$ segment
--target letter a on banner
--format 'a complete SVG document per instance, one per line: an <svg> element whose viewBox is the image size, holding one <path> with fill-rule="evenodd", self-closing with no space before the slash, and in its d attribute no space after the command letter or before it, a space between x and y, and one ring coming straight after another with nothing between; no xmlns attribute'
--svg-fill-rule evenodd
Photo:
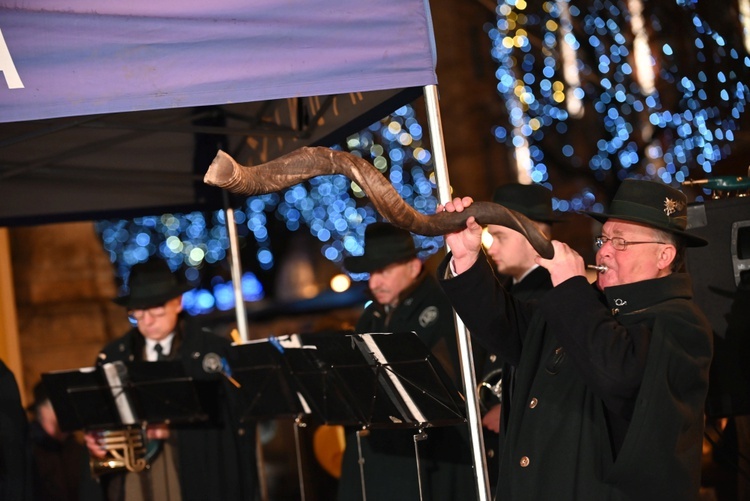
<svg viewBox="0 0 750 501"><path fill-rule="evenodd" d="M0 30L0 70L4 74L6 83L9 89L25 88L17 71L6 43L2 34L2 30Z"/></svg>

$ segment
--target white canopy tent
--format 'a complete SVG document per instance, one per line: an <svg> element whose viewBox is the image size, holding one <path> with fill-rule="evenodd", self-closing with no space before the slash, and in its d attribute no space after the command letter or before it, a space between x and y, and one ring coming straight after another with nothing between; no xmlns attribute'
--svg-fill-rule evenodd
<svg viewBox="0 0 750 501"><path fill-rule="evenodd" d="M200 180L219 146L246 164L258 164L308 144L331 145L423 94L427 105L441 202L447 201L449 191L437 101L434 46L428 0L380 0L376 3L348 0L213 0L100 2L96 0L0 0L0 137L0 226L130 216L161 211L219 208L221 199ZM486 475L482 481L481 437L467 335L462 328L459 336L480 498L488 497Z"/></svg>

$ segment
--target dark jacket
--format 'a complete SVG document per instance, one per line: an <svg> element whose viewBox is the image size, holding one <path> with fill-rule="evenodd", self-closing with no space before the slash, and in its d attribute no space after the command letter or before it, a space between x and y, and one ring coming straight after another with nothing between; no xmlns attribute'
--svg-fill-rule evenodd
<svg viewBox="0 0 750 501"><path fill-rule="evenodd" d="M710 328L706 319L692 301L689 278L683 274L610 288L602 295L582 277L575 277L547 292L535 308L514 299L495 281L488 264L481 259L468 271L441 283L472 334L498 345L506 361L515 367L515 382L500 469L498 500L534 499L577 500L689 500L698 498L704 407L712 349Z"/></svg>
<svg viewBox="0 0 750 501"><path fill-rule="evenodd" d="M258 491L257 470L255 458L255 426L239 422L238 410L234 404L234 389L217 374L207 373L202 367L204 355L214 353L224 357L229 356L230 342L186 321L181 321L169 358L182 360L187 375L199 380L221 378L219 401L219 426L176 426L179 457L178 471L183 501L210 501L219 499L231 501L253 501ZM105 346L100 355L98 364L116 361L139 361L142 357L145 340L136 329L132 329L119 339Z"/></svg>
<svg viewBox="0 0 750 501"><path fill-rule="evenodd" d="M71 433L61 440L48 435L39 422L35 420L30 423L30 437L32 445L32 449L34 488L34 499L38 501L77 501L79 497L82 470L84 465L88 471L87 450Z"/></svg>
<svg viewBox="0 0 750 501"><path fill-rule="evenodd" d="M31 451L28 432L28 421L21 403L20 395L16 380L14 375L1 359L0 362L0 500L31 500Z"/></svg>
<svg viewBox="0 0 750 501"><path fill-rule="evenodd" d="M447 299L433 277L423 273L415 286L404 292L397 307L388 317L381 305L373 303L365 310L356 327L357 333L400 332L414 331L453 378L460 380L453 312ZM367 499L396 501L401 500L408 501L419 499L419 490L414 442L415 430L394 430L372 429L362 440ZM438 500L475 499L468 435L465 424L435 428L430 428L426 431L428 438L419 444L424 499ZM356 435L353 429L347 431L338 496L339 501L355 501L362 498Z"/></svg>
<svg viewBox="0 0 750 501"><path fill-rule="evenodd" d="M510 412L510 398L512 394L515 368L503 360L500 355L498 346L491 344L496 349L474 349L482 355L474 356L477 361L476 371L479 382L488 379L487 383L491 385L496 384L497 378L502 378L501 434L499 435L483 427L483 432L487 466L490 485L494 495L499 478L499 461L503 443L505 427L508 421ZM553 287L549 273L545 268L539 266L535 268L520 281L514 284L510 277L501 282L508 292L520 302L533 304L539 301L544 294ZM484 400L487 411L498 402L494 395L490 395L488 390L480 394L485 396Z"/></svg>

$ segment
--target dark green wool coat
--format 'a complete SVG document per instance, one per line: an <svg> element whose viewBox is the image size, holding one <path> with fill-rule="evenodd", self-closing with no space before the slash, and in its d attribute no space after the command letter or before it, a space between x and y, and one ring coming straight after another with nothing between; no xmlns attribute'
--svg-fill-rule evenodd
<svg viewBox="0 0 750 501"><path fill-rule="evenodd" d="M505 425L508 421L510 408L510 397L513 391L514 367L504 361L497 352L503 348L491 345L482 349L477 348L481 344L475 343L475 359L477 377L478 381L483 381L487 375L492 374L502 368L502 405L501 432L504 431ZM535 303L549 290L553 287L549 273L545 268L536 267L520 281L514 284L510 278L502 282L511 295L520 301L526 303L530 302ZM490 484L493 496L498 482L500 452L503 443L504 433L499 435L483 427L486 462ZM489 383L494 385L494 380ZM490 403L495 404L494 400Z"/></svg>
<svg viewBox="0 0 750 501"><path fill-rule="evenodd" d="M497 500L689 500L698 498L703 424L703 408L708 386L708 371L712 354L710 325L693 302L689 278L683 274L610 288L602 295L582 277L573 277L545 294L535 308L516 301L496 282L487 263L480 259L471 270L441 283L471 334L501 344L503 358L515 367L515 381L500 468Z"/></svg>

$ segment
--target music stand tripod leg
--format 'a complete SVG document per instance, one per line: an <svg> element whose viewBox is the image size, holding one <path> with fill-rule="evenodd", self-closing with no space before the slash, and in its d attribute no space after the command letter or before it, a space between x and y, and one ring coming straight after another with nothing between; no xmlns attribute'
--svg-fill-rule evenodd
<svg viewBox="0 0 750 501"><path fill-rule="evenodd" d="M369 431L365 429L357 430L356 434L358 451L358 462L360 473L361 484L362 494L362 501L366 501L366 486L364 472L364 466L365 460L363 456L362 451L361 437L369 435Z"/></svg>
<svg viewBox="0 0 750 501"><path fill-rule="evenodd" d="M419 449L418 445L420 441L426 440L428 438L427 434L420 429L418 433L414 435L414 446L416 462L417 473L419 493L419 497L420 501L423 500L423 492L420 459Z"/></svg>
<svg viewBox="0 0 750 501"><path fill-rule="evenodd" d="M300 497L301 501L305 501L305 493L304 472L302 466L302 459L300 441L299 432L299 428L306 427L306 423L302 422L301 417L297 416L294 421L294 427L295 445L297 457L297 462L298 472L300 491Z"/></svg>

